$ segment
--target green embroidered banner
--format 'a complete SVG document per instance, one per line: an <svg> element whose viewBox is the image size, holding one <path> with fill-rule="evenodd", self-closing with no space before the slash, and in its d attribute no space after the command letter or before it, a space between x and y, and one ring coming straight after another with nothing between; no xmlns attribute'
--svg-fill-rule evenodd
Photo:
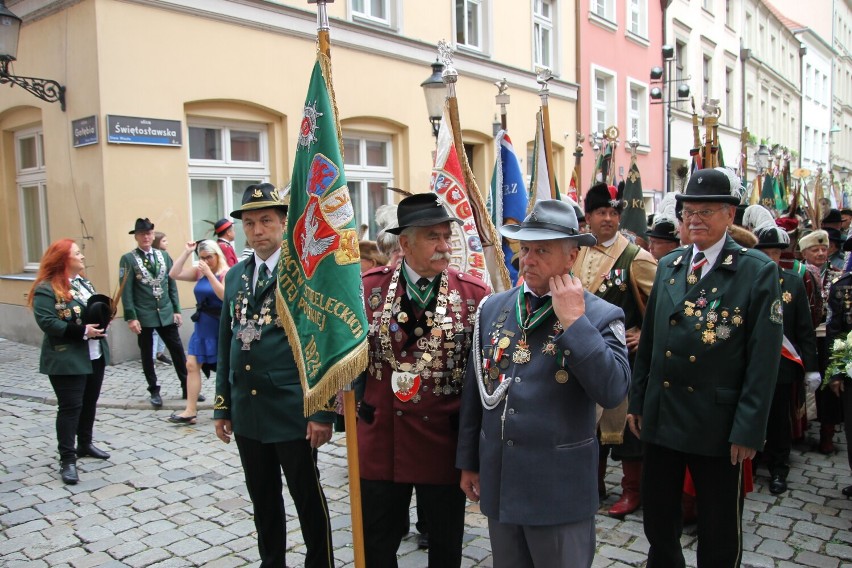
<svg viewBox="0 0 852 568"><path fill-rule="evenodd" d="M330 59L320 53L314 67L299 129L298 143L292 175L286 234L278 267L278 312L282 317L299 371L305 399L305 416L329 407L329 402L342 387L353 380L367 365L367 323L364 308L357 229L344 172L339 125L331 80Z"/></svg>

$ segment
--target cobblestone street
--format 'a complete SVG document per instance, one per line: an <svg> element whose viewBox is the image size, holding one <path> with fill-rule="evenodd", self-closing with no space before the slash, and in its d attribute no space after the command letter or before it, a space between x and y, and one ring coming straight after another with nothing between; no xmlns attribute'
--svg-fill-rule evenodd
<svg viewBox="0 0 852 568"><path fill-rule="evenodd" d="M171 409L181 408L177 379L169 366L157 365L166 405L156 412L147 401L144 378L138 361L107 368L95 429L95 444L112 454L107 462L85 458L78 462L81 482L74 486L63 485L58 476L54 422L55 400L47 377L38 373L38 349L0 339L0 426L4 434L0 444L0 565L10 567L167 567L190 566L232 567L257 565L258 557L252 513L235 444L223 445L214 435L209 402L202 405L196 426L175 426L166 421ZM757 470L756 491L747 496L744 526L744 567L852 567L852 504L839 491L852 482L846 459L846 442L842 433L834 435L838 453L828 457L812 451L808 442L794 448L788 491L778 497L769 493L765 468ZM337 433L332 443L320 450L320 467L332 517L337 566L353 566L345 439ZM647 549L640 512L621 521L600 514L597 519L597 567L643 566ZM485 519L471 504L468 508L463 566L492 566ZM400 567L426 567L426 553L416 547L417 533L411 532L400 547ZM288 565L303 566L304 547L296 518L288 517ZM607 477L610 494L601 507L604 511L618 498L620 469L611 462ZM694 526L684 536L688 566L695 566ZM213 381L206 381L202 392L212 401ZM288 514L295 513L290 496L285 494Z"/></svg>

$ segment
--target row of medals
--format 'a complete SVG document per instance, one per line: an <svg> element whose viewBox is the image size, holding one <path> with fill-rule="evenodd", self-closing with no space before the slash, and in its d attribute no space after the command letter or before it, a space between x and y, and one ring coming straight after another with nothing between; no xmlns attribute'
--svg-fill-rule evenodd
<svg viewBox="0 0 852 568"><path fill-rule="evenodd" d="M695 317L707 327L701 333L703 344L712 344L719 340L725 340L729 339L732 331L731 324L738 328L743 322L740 307L734 308L733 313L727 308L716 309L718 301L708 304L705 290L701 290L699 298L694 302L686 300L684 304L684 315L688 317ZM695 325L698 331L702 328L700 323Z"/></svg>
<svg viewBox="0 0 852 568"><path fill-rule="evenodd" d="M82 315L82 310L79 305L73 306L70 310L63 299L57 296L55 307L57 315L60 319L70 319L72 316L72 310L75 317L74 322L79 325L82 324L81 313ZM76 287L77 285L75 281L71 286L70 293L71 297L79 302L83 303L82 294Z"/></svg>
<svg viewBox="0 0 852 568"><path fill-rule="evenodd" d="M484 359L486 375L485 379L486 387L491 389L493 381L500 379L501 372L509 367L509 358L503 355L510 346L515 333L509 330L502 329L509 315L509 310L504 310L497 318L496 322L492 324L491 341L491 347L484 348ZM523 333L516 343L510 359L516 364L523 365L531 361L531 350L524 334ZM555 341L556 336L563 331L561 323L557 318L547 341L542 347L541 354L554 356L558 353ZM563 384L567 382L570 374L564 369L557 369L554 378L558 383Z"/></svg>
<svg viewBox="0 0 852 568"><path fill-rule="evenodd" d="M406 323L410 316L400 308L401 297L394 298L398 284L399 267L391 280L382 311L374 311L369 335L377 336L379 344L376 351L370 357L370 374L381 381L380 359L387 361L393 370L420 376L425 380L434 378L433 396L460 394L464 368L458 364L461 354L466 352L470 345L470 334L455 340L454 333L462 334L465 330L464 317L460 294L455 289L448 293L447 273L443 272L437 298L435 312L425 311L426 329L418 326L412 331L417 338L416 347L421 353L419 360L414 364L409 362L397 363L392 349L389 333L394 333L393 341L400 342L404 336L398 323ZM468 310L467 321L470 325L475 317L476 306L472 300L467 300ZM442 377L438 376L446 361L446 368L452 373L452 378L442 385ZM423 398L418 392L410 399L415 404ZM414 385L413 384L398 384L401 390L409 390ZM446 316L446 307L449 300L452 316ZM448 350L446 358L442 357L442 347ZM430 386L423 384L421 390L426 393ZM437 319L443 317L443 322L436 327ZM408 354L404 351L399 354L405 358ZM396 321L391 322L391 315Z"/></svg>

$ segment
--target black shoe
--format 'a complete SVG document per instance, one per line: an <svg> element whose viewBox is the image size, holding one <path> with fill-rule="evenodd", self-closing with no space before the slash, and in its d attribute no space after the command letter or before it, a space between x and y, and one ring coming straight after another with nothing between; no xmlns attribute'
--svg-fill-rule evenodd
<svg viewBox="0 0 852 568"><path fill-rule="evenodd" d="M787 491L787 485L785 480L779 475L773 476L769 486L770 493L777 495Z"/></svg>
<svg viewBox="0 0 852 568"><path fill-rule="evenodd" d="M92 444L89 444L82 447L78 447L77 452L78 457L90 457L103 460L109 459L110 454L99 449Z"/></svg>
<svg viewBox="0 0 852 568"><path fill-rule="evenodd" d="M163 402L159 392L155 392L150 394L150 401L153 406L158 409L162 406Z"/></svg>
<svg viewBox="0 0 852 568"><path fill-rule="evenodd" d="M195 424L197 417L195 416L182 416L178 414L173 413L167 420L172 423L177 424L188 425Z"/></svg>
<svg viewBox="0 0 852 568"><path fill-rule="evenodd" d="M844 488L841 490L842 494L848 498L852 498L852 486L848 486Z"/></svg>
<svg viewBox="0 0 852 568"><path fill-rule="evenodd" d="M78 483L79 479L75 462L62 462L60 465L60 476L63 482L69 485L74 485Z"/></svg>
<svg viewBox="0 0 852 568"><path fill-rule="evenodd" d="M206 401L206 397L203 394L199 393L197 400L197 402L204 402Z"/></svg>
<svg viewBox="0 0 852 568"><path fill-rule="evenodd" d="M157 355L156 359L161 362L167 365L172 365L173 361L167 356L163 353L161 353Z"/></svg>
<svg viewBox="0 0 852 568"><path fill-rule="evenodd" d="M417 543L419 549L429 549L429 537L428 533L422 533L418 535Z"/></svg>

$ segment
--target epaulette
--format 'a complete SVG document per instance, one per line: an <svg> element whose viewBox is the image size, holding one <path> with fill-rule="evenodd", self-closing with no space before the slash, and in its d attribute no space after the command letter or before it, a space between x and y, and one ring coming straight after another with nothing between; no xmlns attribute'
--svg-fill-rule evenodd
<svg viewBox="0 0 852 568"><path fill-rule="evenodd" d="M488 290L488 286L485 282L480 279L467 274L462 272L456 272L455 274L456 278L464 282L475 285L486 291Z"/></svg>

